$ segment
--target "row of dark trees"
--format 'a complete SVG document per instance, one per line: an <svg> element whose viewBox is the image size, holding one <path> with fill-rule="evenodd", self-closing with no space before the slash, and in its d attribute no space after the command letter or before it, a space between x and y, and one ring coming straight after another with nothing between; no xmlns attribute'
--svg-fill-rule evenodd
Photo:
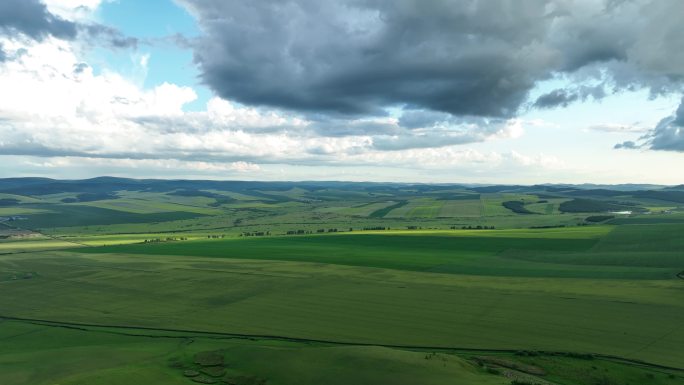
<svg viewBox="0 0 684 385"><path fill-rule="evenodd" d="M298 235L311 234L311 231L308 231L300 229L298 230L289 230L285 233L288 235Z"/></svg>
<svg viewBox="0 0 684 385"><path fill-rule="evenodd" d="M495 226L484 226L480 225L474 226L469 225L467 226L462 226L461 229L466 230L491 230L495 229ZM457 226L451 226L450 229L454 230L458 228Z"/></svg>
<svg viewBox="0 0 684 385"><path fill-rule="evenodd" d="M323 228L324 229L317 229L316 232L319 233L334 233L338 232L338 229L336 228L331 228L327 229L327 230ZM350 230L351 231L352 231L351 227Z"/></svg>
<svg viewBox="0 0 684 385"><path fill-rule="evenodd" d="M373 226L371 227L365 227L362 229L366 231L375 230L391 230L391 228L390 227L378 226Z"/></svg>
<svg viewBox="0 0 684 385"><path fill-rule="evenodd" d="M182 241L186 241L189 239L186 237L168 237L164 238L145 239L142 243L157 243L161 242Z"/></svg>
<svg viewBox="0 0 684 385"><path fill-rule="evenodd" d="M251 237L270 236L271 235L270 231L265 231L267 232L261 231L256 231L252 232L244 232L239 235L242 236L247 237Z"/></svg>

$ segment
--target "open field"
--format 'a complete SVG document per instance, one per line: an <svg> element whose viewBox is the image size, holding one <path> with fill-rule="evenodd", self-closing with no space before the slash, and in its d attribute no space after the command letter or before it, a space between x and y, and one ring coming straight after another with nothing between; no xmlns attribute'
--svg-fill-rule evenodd
<svg viewBox="0 0 684 385"><path fill-rule="evenodd" d="M605 264L600 260L581 261L571 258L559 263L525 261L520 252L529 250L534 259L541 252L559 252L572 256L595 247L613 234L611 228L579 228L577 234L560 235L557 229L530 231L501 231L501 238L493 231L484 236L438 234L361 234L176 242L103 248L83 248L78 255L72 253L11 262L13 266L24 266L22 270L39 272L40 279L17 282L24 295L49 291L57 283L67 297L77 295L81 284L90 287L88 295L77 300L87 311L82 314L69 314L53 301L37 308L51 320L92 322L94 317L108 324L131 325L130 315L135 313L133 326L166 326L161 314L187 329L261 334L404 345L481 347L551 349L570 333L575 335L569 350L621 355L628 353L662 363L680 359L668 349L684 335L676 326L684 315L679 303L683 288L675 273L679 272L677 257L658 254L658 268L648 254L634 254L619 265ZM641 350L649 341L647 324L661 325L651 331L656 340L666 328L672 337ZM579 314L593 314L579 325L573 327ZM133 294L137 292L165 293L166 300L150 295ZM629 325L615 326L621 316L632 320ZM346 321L331 330L334 319L343 316ZM30 318L36 315L28 308L18 314ZM523 330L537 327L534 339ZM121 311L107 315L105 309L111 306ZM38 296L27 302L36 307L40 302ZM66 275L53 282L51 276L56 273ZM354 243L354 252L341 256ZM572 277L560 281L545 277ZM143 261L134 253L148 255ZM428 273L424 271L448 272L452 274ZM94 268L103 264L111 269ZM537 325L541 319L545 329Z"/></svg>
<svg viewBox="0 0 684 385"><path fill-rule="evenodd" d="M414 218L418 217L423 218L434 218L438 216L444 205L444 201L428 199L415 199L407 204L397 208L385 215L388 218Z"/></svg>
<svg viewBox="0 0 684 385"><path fill-rule="evenodd" d="M183 373L198 372L205 378L232 379L241 377L246 381L266 380L268 384L376 384L381 383L412 384L419 380L423 384L503 385L510 383L510 379L492 372L504 372L522 379L553 380L568 384L594 383L607 376L620 379L622 383L639 383L645 380L650 384L671 385L681 383L681 374L675 371L644 368L610 360L577 358L545 355L530 357L518 356L510 353L419 350L402 350L380 347L298 343L265 339L219 339L198 335L165 332L166 338L152 338L145 335L165 335L148 330L94 328L90 327L65 328L52 324L4 321L0 334L3 343L0 348L0 382L15 384L48 384L58 377L61 384L74 385L90 384L103 385L124 383L135 385L155 383L174 384L193 384ZM206 357L209 353L222 359L222 365L204 367L196 363L197 358ZM33 366L22 363L39 357L43 365ZM543 378L507 367L515 367L535 373L545 373ZM572 373L575 381L568 381L567 373ZM209 376L202 373L211 373L219 378Z"/></svg>
<svg viewBox="0 0 684 385"><path fill-rule="evenodd" d="M509 230L430 232L411 231L380 233L361 232L330 235L298 236L157 243L153 245L133 244L125 246L82 249L81 252L98 253L147 254L314 262L420 271L498 276L558 277L655 279L673 277L681 270L680 253L663 251L669 249L660 242L651 244L630 242L630 234L643 231L638 229L623 234L620 228L617 235L608 232L617 231L610 227L592 227L569 230L546 229L521 231ZM669 232L661 231L657 236L677 245L682 241L677 237L684 227L675 225ZM621 240L622 253L605 252L616 239ZM622 263L608 263L611 255Z"/></svg>
<svg viewBox="0 0 684 385"><path fill-rule="evenodd" d="M0 269L0 385L202 383L237 384L509 384L514 380L545 385L628 384L684 384L684 337L684 218L677 204L654 202L654 195L593 192L500 191L418 187L320 187L273 185L225 190L213 183L200 190L187 185L164 191L160 186L142 192L122 189L59 192L31 184L32 194L12 189L3 209L22 218L1 217ZM624 215L597 224L584 219L591 216L611 216L610 212L561 212L561 204L581 196L586 208L613 207L612 196L646 207L664 207L661 213ZM202 357L221 357L224 363L206 366L195 361Z"/></svg>
<svg viewBox="0 0 684 385"><path fill-rule="evenodd" d="M91 324L131 326L277 336L353 343L441 347L526 350L557 350L608 354L676 367L684 357L679 347L684 342L682 292L681 280L670 278L639 280L588 278L497 277L493 276L430 273L303 262L168 256L147 256L120 254L52 253L19 256L15 258L4 257L0 269L5 276L32 273L34 278L2 282L4 294L0 306L9 316Z"/></svg>
<svg viewBox="0 0 684 385"><path fill-rule="evenodd" d="M166 202L153 202L137 199L117 199L115 200L107 200L91 202L79 204L84 206L97 207L105 209L138 214L148 214L170 212L181 212L194 213L206 215L212 215L221 213L221 210L214 209L206 207L206 204L212 202L195 202L198 206L187 204L182 204Z"/></svg>
<svg viewBox="0 0 684 385"><path fill-rule="evenodd" d="M482 209L482 205L479 199L468 200L462 199L464 200L451 200L445 201L444 205L441 208L438 215L440 217L478 217L483 216Z"/></svg>

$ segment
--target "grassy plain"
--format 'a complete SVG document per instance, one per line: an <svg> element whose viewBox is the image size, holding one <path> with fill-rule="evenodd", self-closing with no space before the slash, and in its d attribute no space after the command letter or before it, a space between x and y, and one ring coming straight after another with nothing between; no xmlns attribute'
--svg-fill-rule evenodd
<svg viewBox="0 0 684 385"><path fill-rule="evenodd" d="M650 253L634 254L619 265L588 259L527 261L549 252L571 256L590 251L616 231L609 227L593 227L562 233L559 229L506 231L472 232L455 236L445 232L433 234L348 234L176 242L80 249L78 254L68 253L13 260L14 270L39 272L36 279L8 283L27 299L25 306L13 306L22 317L46 316L53 320L229 332L399 345L475 347L517 349L556 349L611 354L673 364L684 356L674 345L684 343L682 294L684 289L676 277L678 258L659 254L660 266L655 268ZM57 291L70 303L79 303L78 311L42 294Z"/></svg>
<svg viewBox="0 0 684 385"><path fill-rule="evenodd" d="M21 203L2 208L6 216L24 214L25 220L2 219L0 251L0 385L30 385L191 384L200 380L228 384L329 384L509 384L515 379L543 385L683 385L684 321L684 280L677 277L684 271L684 216L679 205L641 194L592 192L581 199L619 201L661 210L615 218L602 225L588 224L584 218L597 213L561 213L560 204L581 195L573 189L538 193L523 188L474 190L445 186L265 186L260 189L205 189L193 195L190 184L178 189L115 190L115 198L64 204L61 200L80 196L73 190L43 194L0 193ZM226 364L204 370L195 360L199 352L219 352ZM515 214L501 203L515 200L534 214ZM496 230L465 230L462 227L495 226ZM198 377L184 377L184 371L198 371ZM267 236L239 236L256 232L272 234ZM386 228L380 231L366 231L362 228ZM297 230L306 235L284 235ZM339 231L317 234L320 229Z"/></svg>
<svg viewBox="0 0 684 385"><path fill-rule="evenodd" d="M570 229L563 231L556 229L522 230L436 231L357 232L329 235L294 236L159 243L152 245L140 244L82 249L81 252L100 253L148 254L246 259L279 260L323 263L445 273L503 276L652 279L672 277L681 270L677 252L661 252L655 256L647 249L622 255L624 261L621 265L606 264L605 260L593 259L593 249L600 241L600 236L614 229L607 226ZM582 259L586 263L572 263ZM613 254L602 253L599 257Z"/></svg>
<svg viewBox="0 0 684 385"><path fill-rule="evenodd" d="M185 385L194 383L182 374L187 370L203 370L194 362L199 353L213 352L222 356L226 368L222 378L263 378L270 384L282 385L291 384L311 385L324 384L339 385L352 383L364 385L381 384L427 384L502 385L510 383L510 379L489 372L501 370L525 378L531 376L490 363L522 365L546 372L543 378L531 377L543 383L555 383L575 385L597 383L605 378L616 378L622 383L665 385L681 384L681 375L676 372L636 367L617 362L595 359L591 360L554 356L521 357L510 354L480 352L474 353L447 351L421 351L359 346L335 346L320 344L303 344L263 339L258 340L214 339L201 336L177 334L170 338L154 338L121 334L126 332L93 328L69 329L42 324L5 321L0 331L0 380L3 384L32 385L53 384L56 378L63 385L107 385L124 383L134 385L160 384ZM38 366L26 364L40 358L42 364ZM485 360L487 366L473 365L476 360ZM129 330L133 334L146 332Z"/></svg>

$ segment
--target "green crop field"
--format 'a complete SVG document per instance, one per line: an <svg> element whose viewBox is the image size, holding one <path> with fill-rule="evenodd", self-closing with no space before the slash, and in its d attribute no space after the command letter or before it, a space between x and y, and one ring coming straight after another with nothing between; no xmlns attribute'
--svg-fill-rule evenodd
<svg viewBox="0 0 684 385"><path fill-rule="evenodd" d="M219 214L220 210L204 207L200 207L189 204L184 204L165 202L159 202L136 199L118 199L114 200L105 200L72 205L80 205L137 214L147 214L171 212L182 212L202 214L206 215ZM206 202L191 202L200 205Z"/></svg>
<svg viewBox="0 0 684 385"><path fill-rule="evenodd" d="M407 204L396 208L384 216L390 218L436 218L444 204L443 201L428 199L414 199Z"/></svg>
<svg viewBox="0 0 684 385"><path fill-rule="evenodd" d="M351 216L353 217L358 216L367 217L375 212L383 209L394 204L394 202L388 201L384 202L373 202L358 204L351 206L338 206L324 207L319 210L322 212L336 213L338 214Z"/></svg>
<svg viewBox="0 0 684 385"><path fill-rule="evenodd" d="M477 200L451 200L445 201L438 214L439 217L479 217L483 215L482 210L482 205L479 199Z"/></svg>
<svg viewBox="0 0 684 385"><path fill-rule="evenodd" d="M15 182L4 193L0 227L0 385L214 384L412 384L684 385L684 221L680 205L657 200L671 195L628 193L582 196L582 190L547 191L539 188L483 189L444 186L275 184L271 185L171 184L138 186L102 191L90 185L82 191L30 184L19 192ZM560 204L574 199L610 202L616 194L636 211L597 224L585 218L604 213L562 213ZM512 201L533 214L516 213L503 205ZM667 208L646 214L648 206Z"/></svg>

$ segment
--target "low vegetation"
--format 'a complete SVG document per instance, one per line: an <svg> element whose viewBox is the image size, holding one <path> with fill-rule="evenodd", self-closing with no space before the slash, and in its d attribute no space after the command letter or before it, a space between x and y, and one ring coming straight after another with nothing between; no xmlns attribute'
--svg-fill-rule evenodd
<svg viewBox="0 0 684 385"><path fill-rule="evenodd" d="M0 181L0 384L18 385L205 384L318 384L439 384L676 385L684 383L683 285L684 213L672 190L622 191L603 189L584 190L570 186L489 186L485 187L377 184L144 181L103 178L86 181ZM630 216L611 213L630 210Z"/></svg>

